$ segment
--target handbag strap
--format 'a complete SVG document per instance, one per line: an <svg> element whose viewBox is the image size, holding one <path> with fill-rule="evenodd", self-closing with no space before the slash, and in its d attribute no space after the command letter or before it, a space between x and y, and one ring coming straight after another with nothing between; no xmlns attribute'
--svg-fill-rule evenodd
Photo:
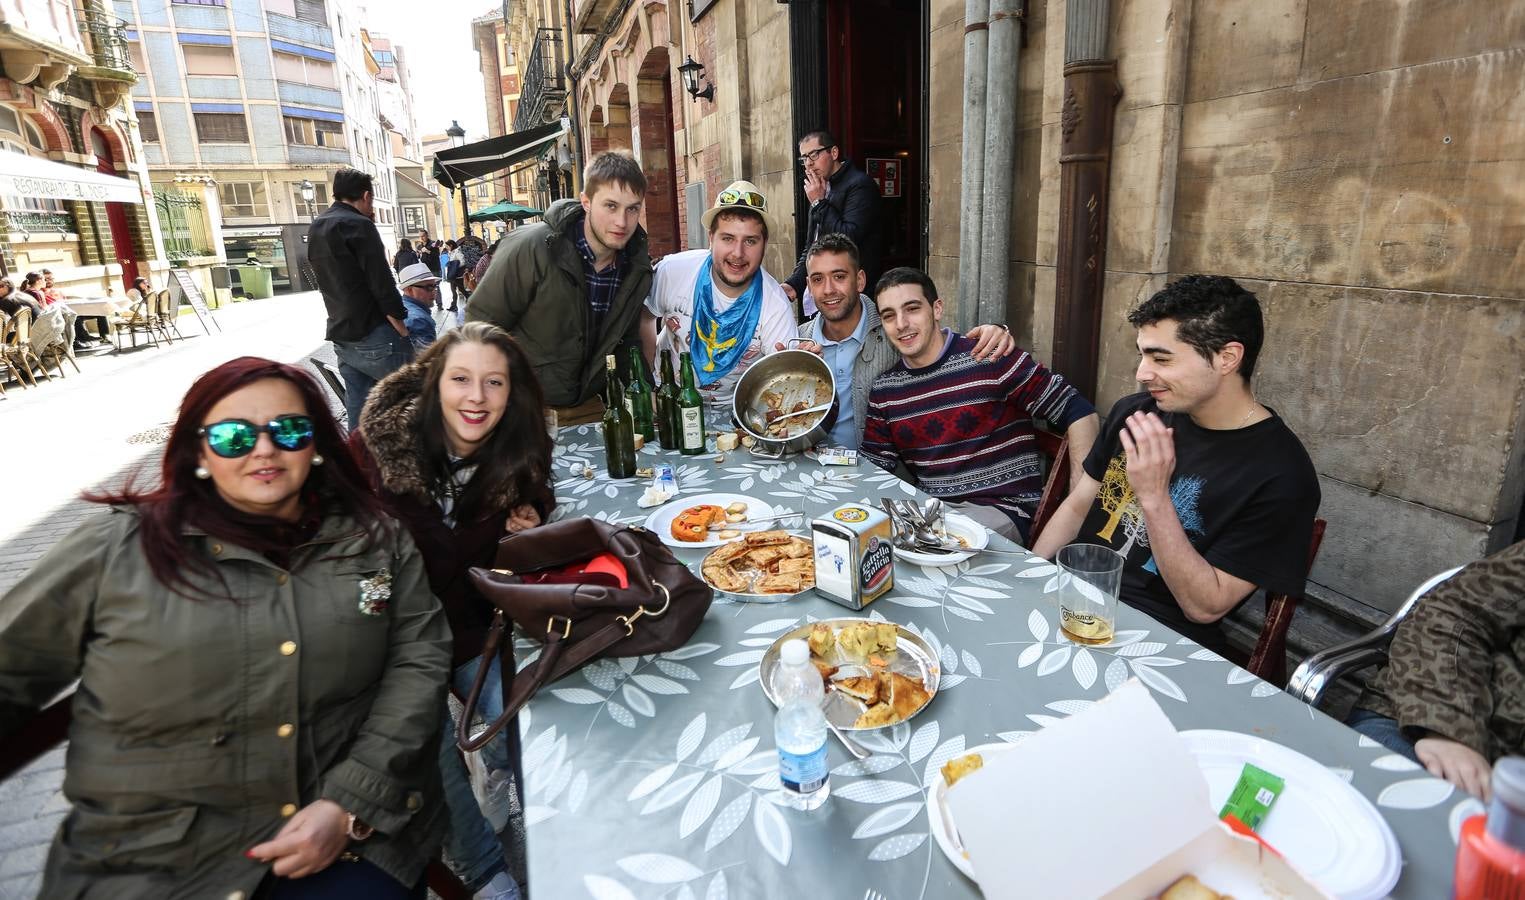
<svg viewBox="0 0 1525 900"><path fill-rule="evenodd" d="M576 642L570 640L571 620L555 615L548 622L546 640L540 656L530 668L511 676L512 687L505 698L502 714L474 739L469 736L470 725L476 715L479 697L489 671L491 658L498 650L507 628L502 611L498 611L484 644L480 664L457 725L456 740L461 750L469 752L480 749L510 722L519 710L533 698L540 688L597 657L633 632L633 621L640 616L622 617ZM556 627L558 617L566 623L561 630ZM503 660L504 665L512 665L511 660Z"/></svg>

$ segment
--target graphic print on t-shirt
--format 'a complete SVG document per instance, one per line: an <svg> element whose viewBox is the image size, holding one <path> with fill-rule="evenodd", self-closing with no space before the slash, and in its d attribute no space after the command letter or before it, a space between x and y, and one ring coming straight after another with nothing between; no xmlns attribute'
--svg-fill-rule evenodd
<svg viewBox="0 0 1525 900"><path fill-rule="evenodd" d="M1098 503L1108 517L1095 534L1127 559L1137 550L1146 551L1151 544L1141 507L1127 477L1125 451L1119 451L1110 461L1098 491ZM1205 481L1197 476L1181 475L1171 479L1170 496L1179 520L1188 537L1205 535L1198 502ZM1158 569L1151 553L1140 568L1157 575ZM1119 528L1124 538L1120 546L1116 544Z"/></svg>

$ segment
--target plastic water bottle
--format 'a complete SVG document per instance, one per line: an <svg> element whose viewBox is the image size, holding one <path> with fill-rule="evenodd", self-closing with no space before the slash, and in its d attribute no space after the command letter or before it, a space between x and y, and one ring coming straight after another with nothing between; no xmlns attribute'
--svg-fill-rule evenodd
<svg viewBox="0 0 1525 900"><path fill-rule="evenodd" d="M828 729L822 706L824 687L819 671L810 661L808 646L804 640L790 640L781 647L781 663L774 675L773 687L781 703L775 721L775 739L779 754L779 767L782 792L788 804L800 810L815 810L826 801L830 793L827 753Z"/></svg>
<svg viewBox="0 0 1525 900"><path fill-rule="evenodd" d="M1469 818L1461 825L1456 862L1453 896L1457 900L1518 900L1525 897L1525 757L1504 757L1495 764L1491 779L1493 795L1487 813Z"/></svg>

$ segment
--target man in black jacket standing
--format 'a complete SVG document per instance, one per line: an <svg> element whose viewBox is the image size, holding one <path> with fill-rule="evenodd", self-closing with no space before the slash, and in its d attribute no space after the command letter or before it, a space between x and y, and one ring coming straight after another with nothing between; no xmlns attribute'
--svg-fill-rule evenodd
<svg viewBox="0 0 1525 900"><path fill-rule="evenodd" d="M333 343L345 386L345 405L351 430L358 426L361 409L372 387L386 375L414 358L405 323L406 314L384 247L374 223L372 175L348 168L337 171L333 183L334 204L313 220L309 230L309 259L328 313L326 337Z"/></svg>
<svg viewBox="0 0 1525 900"><path fill-rule="evenodd" d="M826 130L807 133L799 142L799 161L805 172L804 189L810 208L804 246L808 247L826 234L843 234L849 237L859 249L861 265L868 285L873 286L879 276L882 247L882 224L880 212L880 194L877 184L866 174L843 157L834 137ZM806 291L806 259L802 254L793 273L782 286L792 302L801 303ZM812 303L800 311L807 317L815 311Z"/></svg>

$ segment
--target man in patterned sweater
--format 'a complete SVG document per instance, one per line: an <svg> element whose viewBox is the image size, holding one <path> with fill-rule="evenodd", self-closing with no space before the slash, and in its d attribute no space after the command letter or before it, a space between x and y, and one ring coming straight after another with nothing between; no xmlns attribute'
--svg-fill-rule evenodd
<svg viewBox="0 0 1525 900"><path fill-rule="evenodd" d="M941 326L943 306L931 277L917 270L899 267L884 274L876 286L877 309L885 332L902 358L874 381L869 395L861 453L877 465L910 480L926 493L943 499L988 528L1026 545L1031 517L1043 490L1041 464L1032 421L1038 417L1068 437L1072 469L1077 472L1099 431L1095 408L1060 376L1045 369L1023 350L996 360L976 360L973 340Z"/></svg>

